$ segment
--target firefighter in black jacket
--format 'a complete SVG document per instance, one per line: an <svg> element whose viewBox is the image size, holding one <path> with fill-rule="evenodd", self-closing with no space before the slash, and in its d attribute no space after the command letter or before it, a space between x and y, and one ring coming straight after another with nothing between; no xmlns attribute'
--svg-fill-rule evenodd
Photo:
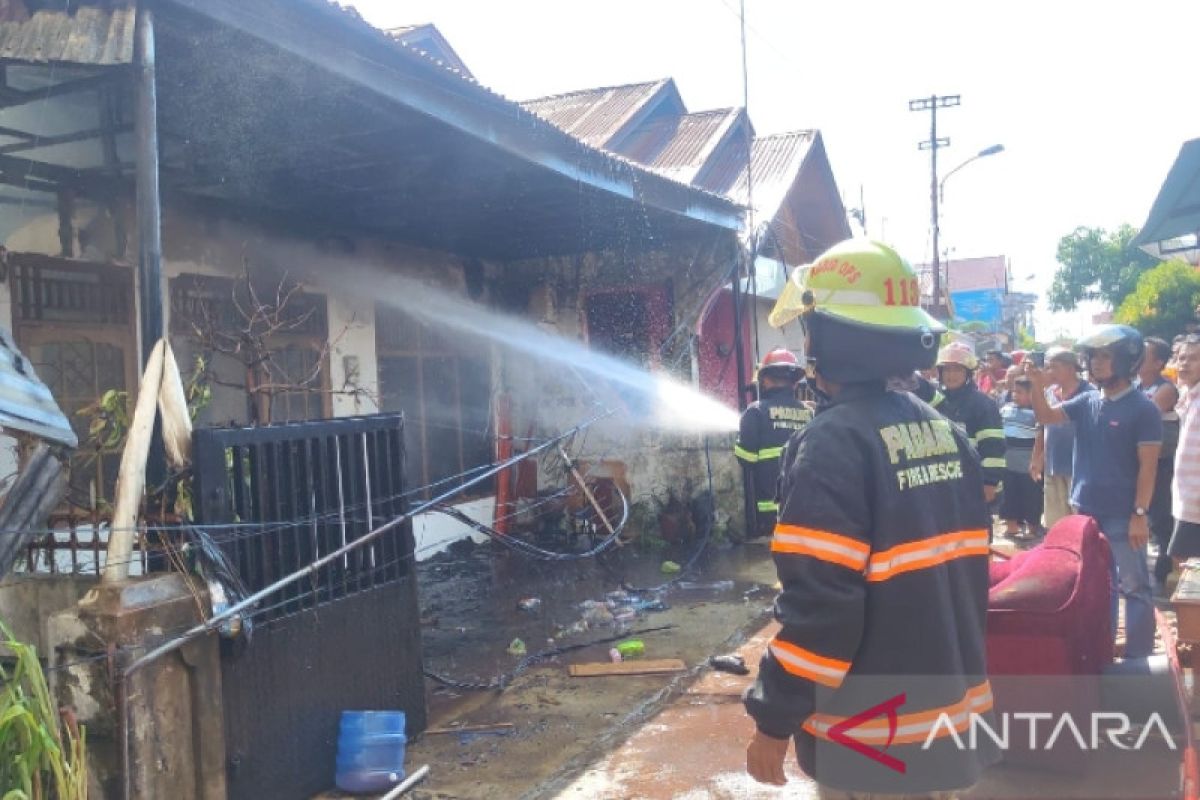
<svg viewBox="0 0 1200 800"><path fill-rule="evenodd" d="M887 379L933 365L942 327L919 307L918 283L913 268L889 247L864 240L848 240L828 250L808 270L796 270L770 317L774 326L801 316L817 389L824 396L813 421L786 446L780 482L780 513L771 545L783 589L774 607L781 630L770 643L744 702L758 729L747 751L747 769L756 780L782 786L788 741L794 738L802 770L818 782L821 798L843 798L852 792L924 796L971 786L998 755L993 741L964 735L975 720L991 725L991 688L986 678L985 635L988 583L988 524L979 463L967 437L948 420L909 393L888 390Z"/></svg>
<svg viewBox="0 0 1200 800"><path fill-rule="evenodd" d="M777 488L780 461L784 447L791 435L802 428L812 419L813 411L797 398L797 388L804 374L798 358L788 350L780 348L772 351L765 356L758 370L760 399L748 407L741 417L739 436L733 452L742 464L748 500L756 506L757 530L748 532L747 537L770 535L774 528L778 509Z"/></svg>
<svg viewBox="0 0 1200 800"><path fill-rule="evenodd" d="M937 361L944 399L938 406L939 411L962 428L977 450L983 470L985 498L990 505L994 501L1004 473L1006 448L1002 421L997 403L978 388L974 381L974 372L979 362L969 345L955 341L940 350Z"/></svg>

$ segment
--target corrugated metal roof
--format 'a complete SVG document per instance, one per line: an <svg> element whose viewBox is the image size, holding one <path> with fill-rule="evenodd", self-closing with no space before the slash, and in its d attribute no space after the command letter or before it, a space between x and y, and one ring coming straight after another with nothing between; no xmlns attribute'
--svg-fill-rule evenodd
<svg viewBox="0 0 1200 800"><path fill-rule="evenodd" d="M671 83L670 78L657 81L585 90L524 101L519 105L592 147L604 147L617 135L636 112Z"/></svg>
<svg viewBox="0 0 1200 800"><path fill-rule="evenodd" d="M0 59L29 63L59 63L101 66L132 64L133 58L136 11L133 7L101 8L93 6L82 6L73 11L38 11L24 22L0 22Z"/></svg>
<svg viewBox="0 0 1200 800"><path fill-rule="evenodd" d="M545 103L547 114L554 103L560 102L565 105L568 98L579 95L640 88L655 87L655 91L660 88L671 93L681 105L673 79L668 78L645 83L586 90L523 101L513 101L502 94L482 84L470 74L460 71L420 50L405 44L367 21L355 7L341 4L336 0L301 0L311 7L322 7L340 12L348 21L357 26L365 34L385 37L401 49L441 68L445 71L453 74L492 98L508 105L533 119L548 122L585 146L585 150L600 151L610 158L638 169L644 169L644 165L611 150L607 150L565 129L538 111L536 107ZM717 200L728 201L720 193L686 183L681 184ZM644 104L635 102L617 126L613 128L609 137L619 131L621 126ZM644 99L648 100L654 96L654 91L648 91Z"/></svg>
<svg viewBox="0 0 1200 800"><path fill-rule="evenodd" d="M46 385L39 379L27 358L17 349L10 332L0 327L0 427L32 434L53 442L73 448L78 444L77 436Z"/></svg>
<svg viewBox="0 0 1200 800"><path fill-rule="evenodd" d="M726 134L742 115L741 109L730 108L694 113L657 120L636 131L617 150L622 154L670 178L692 184L721 143Z"/></svg>
<svg viewBox="0 0 1200 800"><path fill-rule="evenodd" d="M753 190L756 206L772 214L791 187L815 137L815 131L803 130L763 137L754 140L752 150ZM749 185L744 164L736 172L735 179L724 188L714 190L745 206L749 204Z"/></svg>
<svg viewBox="0 0 1200 800"><path fill-rule="evenodd" d="M416 51L442 65L473 80L473 75L465 63L436 26L430 23L425 24L391 27L384 32L409 49Z"/></svg>
<svg viewBox="0 0 1200 800"><path fill-rule="evenodd" d="M1194 139L1183 144L1159 191L1145 223L1132 243L1154 257L1164 259L1173 255L1182 257L1194 263L1200 255L1200 243L1197 236L1200 231L1200 139Z"/></svg>

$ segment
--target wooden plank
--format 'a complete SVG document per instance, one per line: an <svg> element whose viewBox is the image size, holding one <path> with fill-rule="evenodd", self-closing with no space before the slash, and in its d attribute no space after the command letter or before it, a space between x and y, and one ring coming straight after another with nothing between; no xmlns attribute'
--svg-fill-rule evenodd
<svg viewBox="0 0 1200 800"><path fill-rule="evenodd" d="M424 735L428 736L450 734L477 733L492 732L507 732L515 729L514 723L494 723L490 724L464 725L455 727L436 728L425 730Z"/></svg>
<svg viewBox="0 0 1200 800"><path fill-rule="evenodd" d="M636 675L664 674L685 671L687 665L680 659L658 659L656 660L645 660L627 661L618 663L602 662L569 665L569 674L573 677L627 676Z"/></svg>

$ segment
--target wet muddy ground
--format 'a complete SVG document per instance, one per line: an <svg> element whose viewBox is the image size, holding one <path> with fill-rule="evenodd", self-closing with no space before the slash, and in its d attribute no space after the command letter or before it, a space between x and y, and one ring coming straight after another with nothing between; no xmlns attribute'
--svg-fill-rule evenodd
<svg viewBox="0 0 1200 800"><path fill-rule="evenodd" d="M415 800L597 798L628 797L628 788L604 784L627 769L643 775L656 772L643 763L656 749L645 744L659 723L671 727L671 708L683 705L687 713L722 717L721 730L708 730L696 753L675 755L726 765L713 773L728 783L664 797L775 797L780 793L748 784L737 766L749 727L716 706L735 705L746 679L737 679L738 692L704 690L708 683L723 681L706 666L709 656L737 650L768 621L777 583L766 543L756 542L738 547L711 543L697 563L670 586L660 570L664 559L687 565L696 545L655 552L629 547L602 561L536 562L486 546L462 546L420 566L425 669L456 683L488 684L505 675L505 689L481 691L446 686L427 679L431 730L502 724L512 726L492 732L428 734L409 744L406 762L409 772L429 763L431 776L407 796ZM679 658L687 670L669 675L580 678L567 676L568 664L609 661L610 642L532 660L527 656L610 638L626 631L645 642L646 658ZM623 624L611 618L611 608L626 617L639 602L645 608ZM1023 549L1035 543L996 539L1001 549ZM509 653L514 639L521 639L526 656ZM658 592L620 594L623 588L659 588ZM805 797L802 781L782 794ZM733 586L689 587L731 580ZM666 626L670 629L640 634L636 632ZM699 720L676 721L690 728Z"/></svg>
<svg viewBox="0 0 1200 800"><path fill-rule="evenodd" d="M462 725L511 724L511 729L494 733L425 735L409 745L406 763L410 772L427 763L431 766L430 778L406 796L419 800L552 797L588 766L631 735L703 671L709 657L732 650L768 619L776 577L767 546L756 543L736 547L711 544L694 566L670 586L661 586L675 576L660 572L664 559L687 565L695 544L654 552L628 547L603 561L535 562L485 546L464 546L420 566L425 668L456 683L486 684L527 664L502 690L475 691L427 681L431 730ZM646 659L678 658L687 666L684 672L649 676L569 677L568 664L610 661L611 643L589 646L529 663L527 656L555 648L570 648L625 633L644 641ZM509 653L515 638L524 644L526 657ZM535 609L521 610L521 600L538 599ZM622 586L659 591L621 593ZM723 581L712 589L693 586ZM638 634L648 628L669 629Z"/></svg>

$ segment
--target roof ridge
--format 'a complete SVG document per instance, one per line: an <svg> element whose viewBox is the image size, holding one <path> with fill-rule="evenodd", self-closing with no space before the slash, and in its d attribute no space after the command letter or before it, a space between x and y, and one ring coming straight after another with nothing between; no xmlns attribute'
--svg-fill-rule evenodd
<svg viewBox="0 0 1200 800"><path fill-rule="evenodd" d="M436 28L435 24L430 22L407 25L397 25L380 29L389 34L405 33L425 28L432 27Z"/></svg>
<svg viewBox="0 0 1200 800"><path fill-rule="evenodd" d="M722 108L706 109L699 111L690 111L685 113L683 117L708 116L718 115L723 116L737 115L744 111L744 108L739 106L731 106Z"/></svg>
<svg viewBox="0 0 1200 800"><path fill-rule="evenodd" d="M754 137L754 142L786 137L802 135L814 135L820 132L820 129L814 128L808 129L798 129L790 131L786 131Z"/></svg>
<svg viewBox="0 0 1200 800"><path fill-rule="evenodd" d="M629 89L637 87L646 87L664 85L669 82L672 78L664 78L648 81L643 81L599 87L591 87L515 101L522 105L558 99L590 93L599 93L622 89Z"/></svg>
<svg viewBox="0 0 1200 800"><path fill-rule="evenodd" d="M407 45L388 35L386 31L369 23L355 7L341 4L338 0L293 0L304 3L312 8L336 12L360 27L366 32L384 39L409 57L444 74L449 74L495 101L502 103L557 132L573 141L584 151L604 156L637 171L665 180L672 184L686 188L713 199L736 205L735 201L721 194L665 177L643 165L618 153L588 144L524 107L524 102L509 98L500 92L482 83L478 79L436 59L418 48ZM667 84L673 80L669 77L647 82L626 84L625 87L642 85ZM622 86L612 86L604 89L616 89ZM576 92L570 92L558 96L566 96Z"/></svg>

